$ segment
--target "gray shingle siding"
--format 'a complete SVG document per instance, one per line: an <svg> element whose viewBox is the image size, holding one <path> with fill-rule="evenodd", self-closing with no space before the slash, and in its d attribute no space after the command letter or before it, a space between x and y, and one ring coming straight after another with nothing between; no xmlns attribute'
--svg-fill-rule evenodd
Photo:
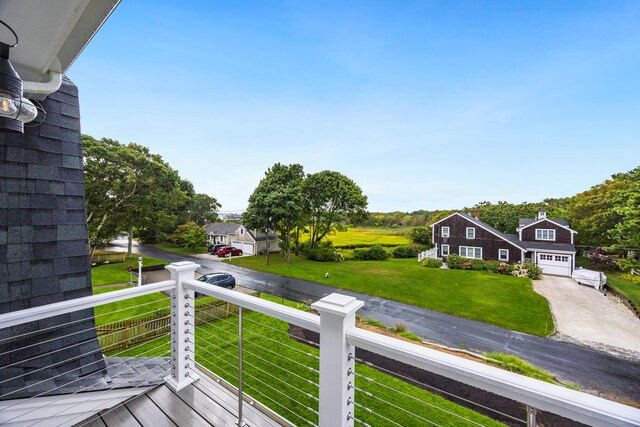
<svg viewBox="0 0 640 427"><path fill-rule="evenodd" d="M91 295L90 270L85 216L79 105L76 86L65 78L59 91L47 98L42 105L48 114L43 125L25 128L24 135L0 134L0 314L59 301ZM95 334L92 309L15 327L0 332L3 337L15 336L68 322L73 318L81 320L72 327L66 326L52 331L40 332L3 343L3 352L24 348L34 343L40 343L18 352L6 352L0 363L17 356L22 360L27 352L34 355L33 361L16 365L9 371L0 374L0 394L5 394L34 380L54 377L58 373L85 364L90 365L73 374L94 372L105 367ZM33 370L49 365L54 360L62 362L84 354L82 361L67 362L56 368L49 367L37 373ZM3 382L9 375L27 374L15 380ZM76 336L67 334L76 329L89 331ZM14 398L22 396L17 393L9 396Z"/></svg>

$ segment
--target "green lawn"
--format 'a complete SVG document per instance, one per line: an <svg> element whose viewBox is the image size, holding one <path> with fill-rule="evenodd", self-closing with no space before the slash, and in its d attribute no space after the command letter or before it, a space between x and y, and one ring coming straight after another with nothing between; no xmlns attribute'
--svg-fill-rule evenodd
<svg viewBox="0 0 640 427"><path fill-rule="evenodd" d="M331 240L335 248L363 247L377 245L389 247L410 244L411 240L406 236L410 229L408 226L401 228L350 228L346 231L339 231L334 234L327 236L325 240ZM308 239L308 235L303 235L302 240Z"/></svg>
<svg viewBox="0 0 640 427"><path fill-rule="evenodd" d="M607 277L607 284L621 295L631 301L634 306L640 309L640 284L633 283L625 278L626 274L620 272L604 271ZM589 259L586 257L580 256L576 258L576 265L589 269L593 269L590 265Z"/></svg>
<svg viewBox="0 0 640 427"><path fill-rule="evenodd" d="M120 263L106 264L94 267L91 268L92 285L95 286L122 283L130 282L130 273L127 269L128 265L132 265L137 271L138 261L138 254L132 254L132 257L126 258L124 262ZM158 264L166 265L166 262L150 257L145 256L143 259L143 266L160 265Z"/></svg>
<svg viewBox="0 0 640 427"><path fill-rule="evenodd" d="M169 310L169 299L163 294L158 292L107 304L95 307L96 325L102 325L134 317L158 314L161 309ZM94 295L117 290L130 288L126 286L121 287L97 288L92 289Z"/></svg>
<svg viewBox="0 0 640 427"><path fill-rule="evenodd" d="M335 263L324 263L309 261L302 257L292 256L292 263L287 265L280 255L272 255L270 265L266 267L264 257L248 257L229 260L232 264L285 276L299 278L352 290L483 322L522 332L544 336L554 331L554 325L547 300L533 291L530 280L481 271L446 270L422 267L415 259L390 259L386 261L354 261ZM330 278L325 278L325 273L329 273Z"/></svg>
<svg viewBox="0 0 640 427"><path fill-rule="evenodd" d="M195 250L190 248L186 248L180 245L171 243L161 243L157 244L150 245L160 249L177 254L182 255L187 255L202 254L207 253L207 248L204 246L195 248Z"/></svg>
<svg viewBox="0 0 640 427"><path fill-rule="evenodd" d="M297 425L306 425L308 420L317 425L319 419L309 408L317 411L318 374L310 370L309 366L318 371L318 350L314 347L297 342L288 336L288 323L254 312L248 312L243 316L244 336L243 380L245 392ZM357 380L358 388L372 394L368 396L360 391L356 391L356 402L398 424L390 423L359 408L355 408L355 417L366 423L377 426L398 425L415 426L430 425L382 402L378 398L389 401L437 425L447 426L476 425L497 426L501 424L482 415L364 365L357 364L356 373L375 381ZM196 361L232 384L237 384L237 318L233 317L198 327L196 331ZM111 352L110 356L169 356L168 336L128 350ZM438 408L453 412L474 422L465 422ZM279 303L280 299L266 297Z"/></svg>

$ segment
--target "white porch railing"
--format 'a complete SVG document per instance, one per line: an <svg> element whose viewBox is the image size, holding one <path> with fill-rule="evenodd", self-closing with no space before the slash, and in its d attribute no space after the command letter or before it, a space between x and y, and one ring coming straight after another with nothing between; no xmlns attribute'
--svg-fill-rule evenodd
<svg viewBox="0 0 640 427"><path fill-rule="evenodd" d="M428 258L437 258L437 248L433 248L418 253L418 262L420 262Z"/></svg>
<svg viewBox="0 0 640 427"><path fill-rule="evenodd" d="M640 426L640 410L587 394L537 380L355 327L355 313L363 304L354 298L338 294L330 295L311 305L320 315L316 315L262 299L210 285L194 280L196 264L189 262L180 262L166 266L171 273L171 280L150 285L101 294L0 315L0 329L104 304L160 291L172 291L171 304L172 327L171 334L171 373L167 380L168 385L178 391L197 380L193 367L197 361L195 347L195 291L227 301L245 309L260 313L309 330L320 333L319 394L319 426L324 427L367 425L356 417L356 408L363 407L356 399L357 383L355 349L360 348L522 403L527 406L526 425L536 426L536 412L540 410L556 414L588 425L601 426ZM240 310L239 325L238 354L242 355L242 310ZM238 390L242 397L242 356L238 361ZM238 423L242 424L243 398L238 400ZM402 411L406 401L400 399L393 404Z"/></svg>

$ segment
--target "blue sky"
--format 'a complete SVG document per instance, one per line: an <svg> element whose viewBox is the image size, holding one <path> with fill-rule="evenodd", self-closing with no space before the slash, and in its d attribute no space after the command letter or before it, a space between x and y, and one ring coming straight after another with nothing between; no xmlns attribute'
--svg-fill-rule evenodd
<svg viewBox="0 0 640 427"><path fill-rule="evenodd" d="M370 211L460 208L482 201L529 202L572 195L640 164L640 1L463 2L393 1L308 2L304 1L199 1L181 2L124 0L67 73L80 89L83 133L143 144L160 155L197 189L219 199L225 212L245 209L249 195L273 163L301 163L309 174L330 168L351 177L369 198Z"/></svg>

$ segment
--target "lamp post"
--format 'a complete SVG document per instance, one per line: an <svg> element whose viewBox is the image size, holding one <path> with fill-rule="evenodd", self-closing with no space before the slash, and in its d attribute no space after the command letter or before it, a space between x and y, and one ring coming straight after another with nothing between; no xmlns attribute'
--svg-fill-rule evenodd
<svg viewBox="0 0 640 427"><path fill-rule="evenodd" d="M141 280L142 282L142 273L143 259L140 255L140 257L138 257L138 281L137 286L141 286L142 285Z"/></svg>

